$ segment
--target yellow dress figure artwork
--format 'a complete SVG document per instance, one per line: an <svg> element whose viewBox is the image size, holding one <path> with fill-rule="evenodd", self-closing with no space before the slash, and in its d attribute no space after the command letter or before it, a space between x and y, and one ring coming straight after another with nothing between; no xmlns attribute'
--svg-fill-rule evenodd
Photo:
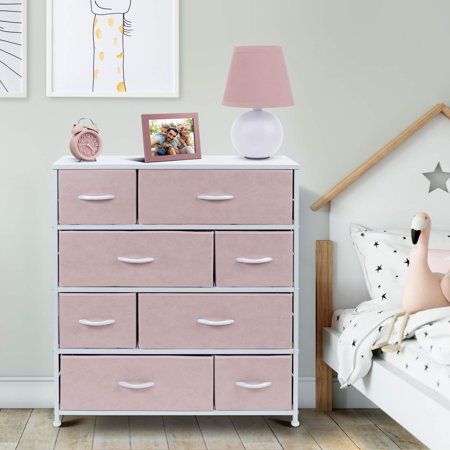
<svg viewBox="0 0 450 450"><path fill-rule="evenodd" d="M131 23L126 20L125 16L130 9L132 0L91 0L91 10L94 15L93 28L93 42L94 46L93 57L92 93L126 93L125 68L125 54L124 41L131 31Z"/></svg>

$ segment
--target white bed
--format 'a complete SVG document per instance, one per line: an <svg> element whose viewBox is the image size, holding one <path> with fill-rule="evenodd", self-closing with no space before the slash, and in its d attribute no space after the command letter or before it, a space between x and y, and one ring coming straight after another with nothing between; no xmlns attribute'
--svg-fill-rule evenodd
<svg viewBox="0 0 450 450"><path fill-rule="evenodd" d="M428 182L422 173L432 171L438 161L448 172L450 165L450 108L441 103L426 113L310 207L316 211L331 201L330 216L330 240L317 241L316 248L316 407L321 410L332 410L332 369L337 371L339 367L338 352L342 324L332 323L333 310L340 309L341 319L351 312L362 300L369 298L362 271L349 234L350 223L359 223L381 230L407 228L415 214L423 210L430 214L435 229L450 230L450 194L443 189L429 193ZM403 346L400 354L374 354L371 368L367 375L352 384L360 392L430 448L442 450L450 447L450 366L443 366L430 359L414 339L410 339Z"/></svg>
<svg viewBox="0 0 450 450"><path fill-rule="evenodd" d="M450 409L450 366L438 363L420 346L416 339L408 339L403 342L400 350L394 353L385 353L378 351L375 357L377 361L385 361L400 371L406 376L411 378L425 387L430 389L447 401ZM346 327L352 326L352 322L355 317L354 309L334 310L331 329L340 335Z"/></svg>
<svg viewBox="0 0 450 450"><path fill-rule="evenodd" d="M357 389L380 408L430 448L441 450L450 448L450 434L448 430L450 422L450 400L438 394L433 390L390 362L375 356L372 368L368 375L353 385ZM337 351L338 341L340 333L331 328L323 328L322 332L323 344L323 361L334 370L338 369Z"/></svg>

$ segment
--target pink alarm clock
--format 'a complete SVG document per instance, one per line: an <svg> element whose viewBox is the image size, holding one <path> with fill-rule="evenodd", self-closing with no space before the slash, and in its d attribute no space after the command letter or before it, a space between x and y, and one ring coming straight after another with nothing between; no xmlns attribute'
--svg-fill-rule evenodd
<svg viewBox="0 0 450 450"><path fill-rule="evenodd" d="M103 145L102 140L99 134L99 130L93 121L90 119L81 118L72 128L72 137L70 141L70 150L73 156L79 160L90 161L95 160L102 150ZM89 120L91 124L84 126L79 123L85 120Z"/></svg>

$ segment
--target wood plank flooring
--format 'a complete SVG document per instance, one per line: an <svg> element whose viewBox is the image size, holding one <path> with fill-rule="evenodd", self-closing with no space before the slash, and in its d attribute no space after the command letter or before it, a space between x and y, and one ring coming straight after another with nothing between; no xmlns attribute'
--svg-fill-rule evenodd
<svg viewBox="0 0 450 450"><path fill-rule="evenodd" d="M234 417L216 416L189 417L185 416L147 417L143 416L127 417L115 416L111 417L103 416L64 417L62 425L59 429L52 427L52 410L2 409L0 413L0 450L42 450L46 449L69 450L113 449L122 450L277 450L284 450L393 449L426 449L423 445L408 432L380 410L336 410L328 414L310 410L300 410L300 428L290 427L290 418L238 416Z"/></svg>

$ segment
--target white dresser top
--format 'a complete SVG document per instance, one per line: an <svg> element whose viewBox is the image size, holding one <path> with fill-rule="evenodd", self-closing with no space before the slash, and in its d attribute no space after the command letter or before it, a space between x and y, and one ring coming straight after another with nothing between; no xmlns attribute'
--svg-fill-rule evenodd
<svg viewBox="0 0 450 450"><path fill-rule="evenodd" d="M150 163L144 163L144 156L110 155L100 156L97 161L89 162L80 162L70 155L65 155L54 163L53 169L153 169L241 169L294 170L299 169L299 165L291 159L282 155L277 155L271 158L258 160L247 159L238 155L203 155L202 159L173 161Z"/></svg>

